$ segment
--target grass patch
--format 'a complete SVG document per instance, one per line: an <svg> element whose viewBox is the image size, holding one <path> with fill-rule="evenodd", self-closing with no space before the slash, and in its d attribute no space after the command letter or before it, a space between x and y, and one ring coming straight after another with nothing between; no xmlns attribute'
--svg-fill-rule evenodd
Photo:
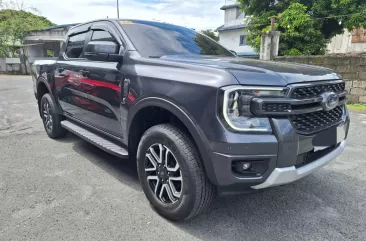
<svg viewBox="0 0 366 241"><path fill-rule="evenodd" d="M366 104L347 104L348 109L352 111L365 112L366 114Z"/></svg>

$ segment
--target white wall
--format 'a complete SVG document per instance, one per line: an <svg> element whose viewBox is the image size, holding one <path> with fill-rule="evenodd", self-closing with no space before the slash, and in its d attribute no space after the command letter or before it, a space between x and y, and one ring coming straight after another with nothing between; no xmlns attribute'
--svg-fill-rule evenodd
<svg viewBox="0 0 366 241"><path fill-rule="evenodd" d="M24 37L24 42L28 42L35 41L37 42L41 40L44 41L63 41L65 38L67 31L68 30L59 30L55 29L57 30L39 31L35 31L29 32L25 38Z"/></svg>
<svg viewBox="0 0 366 241"><path fill-rule="evenodd" d="M232 50L238 53L245 52L251 53L255 51L248 45L242 46L238 45L240 44L240 35L244 35L245 34L244 29L238 29L236 30L230 30L224 31L219 33L220 40L219 41L223 46L230 50Z"/></svg>
<svg viewBox="0 0 366 241"><path fill-rule="evenodd" d="M242 12L240 9L236 8L225 9L225 21L224 25L227 26L231 26L240 25L244 23L244 14L241 14L239 17L238 14ZM240 18L237 18L238 17Z"/></svg>
<svg viewBox="0 0 366 241"><path fill-rule="evenodd" d="M4 58L0 58L0 72L6 72L6 59Z"/></svg>
<svg viewBox="0 0 366 241"><path fill-rule="evenodd" d="M26 45L25 48L25 54L28 58L28 62L32 64L35 60L42 59L56 59L58 56L60 52L60 42L54 41L56 42L45 42L43 43ZM53 50L55 56L51 57L47 57L47 50Z"/></svg>
<svg viewBox="0 0 366 241"><path fill-rule="evenodd" d="M360 52L366 52L366 43L352 43L352 37L351 33L347 30L345 30L344 34L335 36L328 45L327 48L328 53L341 53Z"/></svg>
<svg viewBox="0 0 366 241"><path fill-rule="evenodd" d="M0 73L11 74L27 74L25 70L25 66L21 64L20 58L0 58Z"/></svg>
<svg viewBox="0 0 366 241"><path fill-rule="evenodd" d="M237 19L237 8L229 8L231 9L226 9L225 12L225 24L229 21Z"/></svg>
<svg viewBox="0 0 366 241"><path fill-rule="evenodd" d="M38 43L40 44L26 45L25 50L25 54L28 58L37 57L44 57L45 55L44 46L43 48L43 43Z"/></svg>

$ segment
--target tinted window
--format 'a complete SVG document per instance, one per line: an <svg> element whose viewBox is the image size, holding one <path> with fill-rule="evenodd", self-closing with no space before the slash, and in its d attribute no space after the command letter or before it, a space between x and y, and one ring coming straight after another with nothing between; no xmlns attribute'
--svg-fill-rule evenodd
<svg viewBox="0 0 366 241"><path fill-rule="evenodd" d="M87 33L82 33L80 34L79 34L69 37L68 43L66 49L66 56L70 58L78 58L81 56L85 41Z"/></svg>
<svg viewBox="0 0 366 241"><path fill-rule="evenodd" d="M160 57L166 55L209 55L234 56L231 52L227 50L219 44L203 35L198 33L194 30L174 25L162 23L143 21L120 21L121 25L140 54L145 57Z"/></svg>
<svg viewBox="0 0 366 241"><path fill-rule="evenodd" d="M100 30L102 31L97 30L99 31L94 31L92 37L92 41L110 41L115 42L115 40L109 32L104 31Z"/></svg>

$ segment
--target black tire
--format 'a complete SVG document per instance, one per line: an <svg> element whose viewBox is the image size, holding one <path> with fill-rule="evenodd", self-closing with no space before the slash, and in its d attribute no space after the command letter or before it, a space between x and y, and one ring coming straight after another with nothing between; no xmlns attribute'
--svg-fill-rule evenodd
<svg viewBox="0 0 366 241"><path fill-rule="evenodd" d="M144 193L156 211L164 217L173 221L180 221L187 220L197 215L207 208L215 196L216 190L215 186L209 181L205 173L203 165L198 154L198 150L187 135L178 128L168 124L161 124L150 128L145 132L140 141L137 153L137 166L139 177ZM169 149L178 163L182 177L182 188L180 197L176 202L167 204L161 201L155 194L152 187L147 180L147 174L145 171L147 157L146 156L150 147L157 143L161 144Z"/></svg>
<svg viewBox="0 0 366 241"><path fill-rule="evenodd" d="M46 93L48 94L43 95L43 96L40 103L40 111L45 130L47 134L49 137L54 139L58 138L63 137L67 134L67 130L65 129L61 126L61 121L65 119L64 118L63 116L58 114L56 108L56 107L50 94ZM51 119L52 125L48 125L45 111L48 112L47 109L47 105L49 108L49 112L47 115Z"/></svg>

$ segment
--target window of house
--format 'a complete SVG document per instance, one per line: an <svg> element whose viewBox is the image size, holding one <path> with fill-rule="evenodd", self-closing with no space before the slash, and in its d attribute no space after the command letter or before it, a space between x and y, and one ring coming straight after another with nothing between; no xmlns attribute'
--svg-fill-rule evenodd
<svg viewBox="0 0 366 241"><path fill-rule="evenodd" d="M66 49L66 56L70 58L78 58L81 56L85 41L87 34L87 32L75 35L69 37L68 43Z"/></svg>
<svg viewBox="0 0 366 241"><path fill-rule="evenodd" d="M241 35L240 38L240 45L247 45L247 36L245 35Z"/></svg>
<svg viewBox="0 0 366 241"><path fill-rule="evenodd" d="M115 39L114 38L109 32L101 30L98 30L93 32L92 39L90 40L95 41L108 41L115 42Z"/></svg>

